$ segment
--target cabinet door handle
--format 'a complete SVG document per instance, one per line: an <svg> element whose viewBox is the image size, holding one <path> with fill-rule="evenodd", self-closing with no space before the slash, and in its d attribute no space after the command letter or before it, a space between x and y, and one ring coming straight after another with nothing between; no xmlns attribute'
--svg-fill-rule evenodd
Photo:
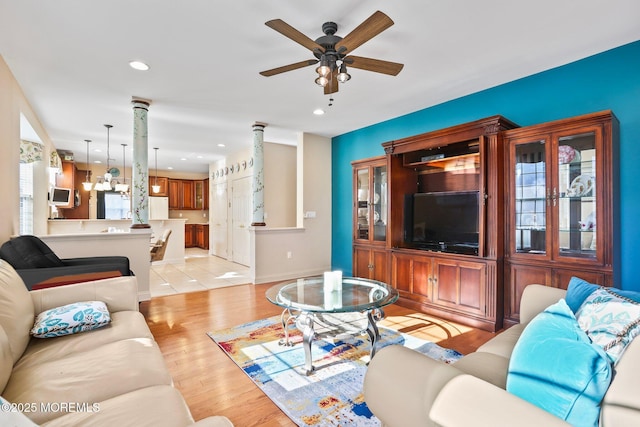
<svg viewBox="0 0 640 427"><path fill-rule="evenodd" d="M554 186L553 193L553 206L556 206L557 195L557 191L555 187Z"/></svg>
<svg viewBox="0 0 640 427"><path fill-rule="evenodd" d="M547 188L547 206L550 206L550 198L551 200L550 190L551 189Z"/></svg>

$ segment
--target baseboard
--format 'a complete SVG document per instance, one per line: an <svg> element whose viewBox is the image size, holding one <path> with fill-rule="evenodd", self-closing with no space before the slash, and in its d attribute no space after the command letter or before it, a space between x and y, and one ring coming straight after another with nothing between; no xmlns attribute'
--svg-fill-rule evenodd
<svg viewBox="0 0 640 427"><path fill-rule="evenodd" d="M139 302L144 301L148 301L152 298L151 297L150 291L144 291L142 292L138 292L138 300Z"/></svg>

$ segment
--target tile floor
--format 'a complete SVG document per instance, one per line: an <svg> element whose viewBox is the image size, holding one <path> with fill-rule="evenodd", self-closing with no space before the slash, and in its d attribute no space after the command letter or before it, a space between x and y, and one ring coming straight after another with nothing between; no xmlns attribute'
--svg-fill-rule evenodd
<svg viewBox="0 0 640 427"><path fill-rule="evenodd" d="M152 264L150 275L150 292L152 297L191 292L250 283L248 267L228 261L218 257L209 255L206 250L195 248L186 248L185 253L185 264Z"/></svg>

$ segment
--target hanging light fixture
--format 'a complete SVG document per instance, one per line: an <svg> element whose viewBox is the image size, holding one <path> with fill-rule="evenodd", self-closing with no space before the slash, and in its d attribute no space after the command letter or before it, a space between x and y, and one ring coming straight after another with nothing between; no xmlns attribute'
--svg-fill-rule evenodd
<svg viewBox="0 0 640 427"><path fill-rule="evenodd" d="M91 191L93 185L91 181L90 180L89 159L89 143L92 141L87 139L88 140L85 140L87 148L86 151L86 169L87 167L85 182L82 183L83 187L85 191Z"/></svg>
<svg viewBox="0 0 640 427"><path fill-rule="evenodd" d="M115 190L122 193L128 193L129 189L129 187L126 183L126 163L125 159L126 151L127 144L121 144L123 148L123 171L122 169L123 176L122 181L123 179L123 183L117 183L115 187Z"/></svg>
<svg viewBox="0 0 640 427"><path fill-rule="evenodd" d="M340 83L344 83L351 79L351 77L347 70L346 64L343 61L340 66L338 76L337 74L337 79Z"/></svg>
<svg viewBox="0 0 640 427"><path fill-rule="evenodd" d="M160 187L157 182L158 175L157 170L157 157L158 147L154 147L155 153L155 179L154 184L152 187L153 194L154 193L159 193L160 191Z"/></svg>
<svg viewBox="0 0 640 427"><path fill-rule="evenodd" d="M98 182L95 187L96 190L101 191L108 191L112 189L111 178L112 180L112 175L110 171L110 130L113 126L109 124L104 125L107 129L107 169L102 179L98 177Z"/></svg>

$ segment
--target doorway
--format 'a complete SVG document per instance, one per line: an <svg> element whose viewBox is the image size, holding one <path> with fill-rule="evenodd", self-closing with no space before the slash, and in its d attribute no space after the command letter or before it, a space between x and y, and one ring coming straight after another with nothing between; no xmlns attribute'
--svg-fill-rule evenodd
<svg viewBox="0 0 640 427"><path fill-rule="evenodd" d="M232 222L231 227L231 259L237 263L248 266L250 265L250 235L249 228L251 224L252 214L252 177L246 177L232 181L231 188L232 195L231 200L231 218Z"/></svg>

